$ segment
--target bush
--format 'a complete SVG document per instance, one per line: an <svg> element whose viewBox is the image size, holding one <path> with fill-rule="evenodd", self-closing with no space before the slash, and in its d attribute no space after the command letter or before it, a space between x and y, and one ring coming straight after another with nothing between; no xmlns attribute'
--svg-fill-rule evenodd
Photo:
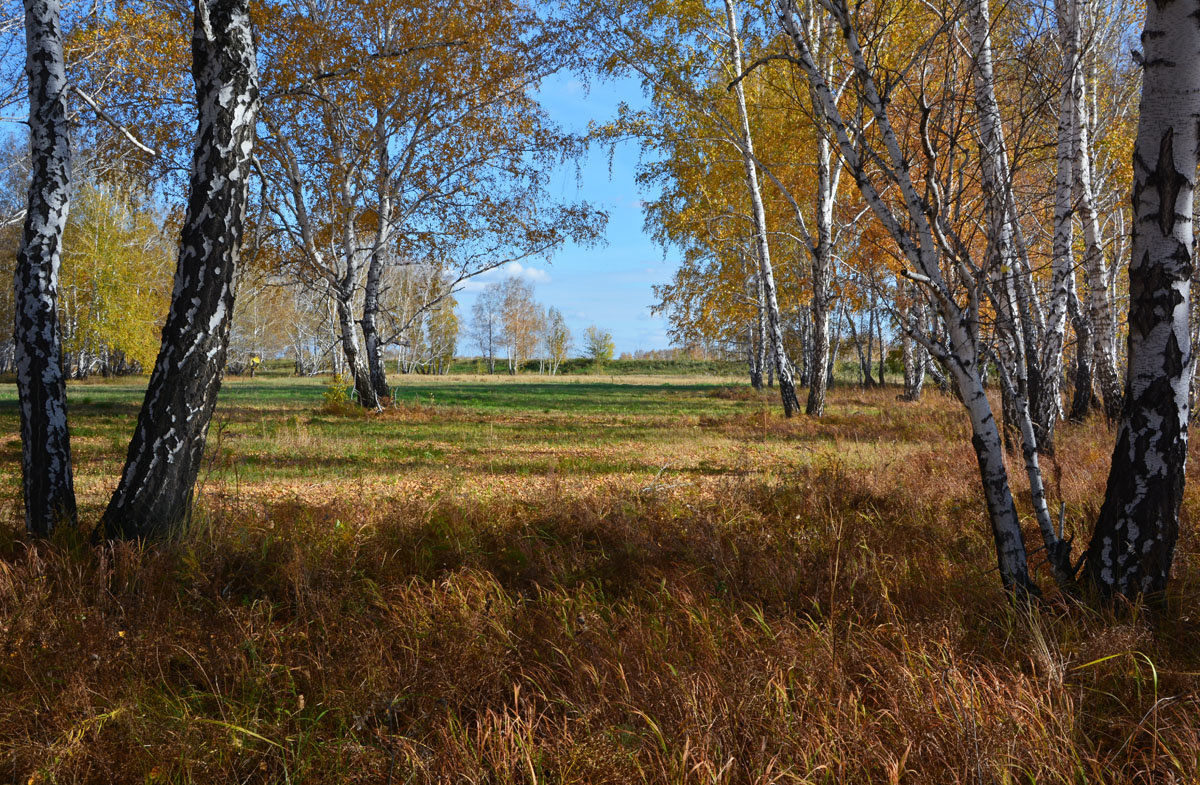
<svg viewBox="0 0 1200 785"><path fill-rule="evenodd" d="M324 402L323 409L327 411L339 411L345 408L350 400L350 394L352 387L349 379L341 373L335 373L327 384L322 394Z"/></svg>

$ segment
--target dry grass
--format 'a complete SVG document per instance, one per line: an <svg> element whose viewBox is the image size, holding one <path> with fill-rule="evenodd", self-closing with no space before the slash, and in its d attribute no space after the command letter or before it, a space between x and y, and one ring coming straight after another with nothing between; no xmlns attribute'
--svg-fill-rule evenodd
<svg viewBox="0 0 1200 785"><path fill-rule="evenodd" d="M999 593L973 463L957 403L935 397L919 405L896 403L893 392L835 391L829 419L786 421L747 405L690 416L480 410L415 402L370 424L409 431L433 457L410 467L420 482L388 487L386 470L336 478L312 493L268 494L239 479L233 457L264 449L233 439L215 448L198 527L182 542L144 550L125 545L95 549L69 539L33 544L9 532L0 548L0 775L22 783L268 782L393 783L1194 783L1200 779L1200 604L1195 535L1186 527L1170 608L1154 617L1135 611L1109 616L1066 604L1013 610ZM1051 485L1081 535L1099 505L1111 438L1102 425L1064 426ZM266 437L278 456L316 457L356 452L356 419L330 431L318 421L283 414ZM1194 521L1198 496L1193 477L1184 515Z"/></svg>

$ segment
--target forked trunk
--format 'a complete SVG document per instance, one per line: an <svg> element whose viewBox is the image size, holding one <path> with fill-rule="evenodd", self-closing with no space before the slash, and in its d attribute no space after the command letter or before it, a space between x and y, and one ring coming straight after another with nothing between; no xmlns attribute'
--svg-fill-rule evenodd
<svg viewBox="0 0 1200 785"><path fill-rule="evenodd" d="M1130 307L1126 390L1104 503L1086 557L1086 576L1102 595L1156 595L1167 586L1179 527L1179 512L1184 489L1189 417L1189 385L1193 359L1189 320L1193 243L1193 190L1197 171L1198 117L1200 113L1200 0L1168 0L1146 4L1143 88L1134 157L1132 257L1130 265Z"/></svg>
<svg viewBox="0 0 1200 785"><path fill-rule="evenodd" d="M247 191L258 106L258 75L247 0L196 0L191 54L200 118L171 306L163 330L162 343L143 403L120 483L103 517L104 532L108 537L151 538L167 536L187 523L211 415L216 404L228 344L236 275L240 259Z"/></svg>
<svg viewBox="0 0 1200 785"><path fill-rule="evenodd" d="M59 0L25 0L25 13L31 164L27 209L15 270L14 356L19 400L26 531L45 537L59 524L76 525L76 513L57 300L62 237L68 215L71 171L71 151L64 93L66 87Z"/></svg>
<svg viewBox="0 0 1200 785"><path fill-rule="evenodd" d="M368 267L364 294L363 315L361 322L367 365L368 384L371 390L370 399L376 403L390 398L391 392L388 382L385 361L383 353L383 342L379 333L377 321L380 301L380 289L383 269L382 254L377 252L372 254ZM360 399L366 406L371 402L362 398L360 392Z"/></svg>
<svg viewBox="0 0 1200 785"><path fill-rule="evenodd" d="M362 356L353 311L353 298L343 290L336 293L336 305L339 329L339 340L345 361L347 375L352 380L356 398L362 407L374 409L381 408L372 383L370 374Z"/></svg>

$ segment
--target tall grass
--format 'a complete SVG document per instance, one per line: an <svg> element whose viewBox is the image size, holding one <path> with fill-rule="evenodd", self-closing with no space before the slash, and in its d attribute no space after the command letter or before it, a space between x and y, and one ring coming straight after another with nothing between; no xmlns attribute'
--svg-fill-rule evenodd
<svg viewBox="0 0 1200 785"><path fill-rule="evenodd" d="M545 448L575 469L538 472L516 487L502 474L415 496L329 491L325 499L244 497L234 486L238 440L217 444L197 526L181 542L148 548L122 544L94 548L68 537L34 544L8 529L0 546L0 770L18 782L655 783L1191 783L1200 778L1200 643L1194 533L1185 533L1170 606L1152 617L1135 609L1106 615L1064 601L1018 609L1003 601L957 404L935 398L918 406L896 404L892 394L839 391L829 420L788 422L750 407L714 413L680 428L693 453L672 442L657 465L630 473L575 454L612 421ZM1052 485L1081 533L1098 505L1110 437L1101 425L1064 428ZM281 451L339 450L346 433L283 417L269 432ZM434 404L413 404L366 425L418 431L440 415ZM439 446L505 423L469 410L447 409L439 416L471 420ZM744 453L798 454L797 459L737 462L729 445ZM632 439L617 450L654 450ZM1197 496L1189 492L1184 514L1194 516Z"/></svg>

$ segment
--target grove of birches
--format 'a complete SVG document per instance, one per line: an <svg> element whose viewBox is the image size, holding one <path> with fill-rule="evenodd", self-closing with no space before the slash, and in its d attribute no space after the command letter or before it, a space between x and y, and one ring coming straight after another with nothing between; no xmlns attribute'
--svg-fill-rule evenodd
<svg viewBox="0 0 1200 785"><path fill-rule="evenodd" d="M0 371L14 376L19 394L24 536L30 544L75 529L97 550L123 540L149 546L186 536L222 379L283 359L297 377L334 374L365 419L386 414L399 376L447 373L458 356L481 375L556 375L573 356L600 366L613 355L612 338L599 327L573 335L561 310L541 304L531 283L504 270L576 245L594 249L594 278L603 279L607 214L589 202L563 197L551 174L634 144L646 231L681 262L654 296L676 346L738 362L778 419L823 418L838 387L893 385L898 411L918 412L935 395L954 400L978 466L969 466L996 561L968 566L1013 606L1058 601L1081 611L1165 607L1179 538L1199 321L1192 317L1194 187L1200 150L1200 0L590 0L545 4L520 0L27 0L6 10L0 87L7 105L0 188L6 288L0 307L14 331L0 345ZM98 519L79 513L73 476L69 380L149 376L114 493ZM1093 520L1072 520L1068 537L1047 466L1062 459L1065 423L1106 422L1113 447L1106 490ZM569 131L550 115L539 89L564 76L586 84L641 84L615 115ZM459 308L463 288L474 290L473 307Z"/></svg>

